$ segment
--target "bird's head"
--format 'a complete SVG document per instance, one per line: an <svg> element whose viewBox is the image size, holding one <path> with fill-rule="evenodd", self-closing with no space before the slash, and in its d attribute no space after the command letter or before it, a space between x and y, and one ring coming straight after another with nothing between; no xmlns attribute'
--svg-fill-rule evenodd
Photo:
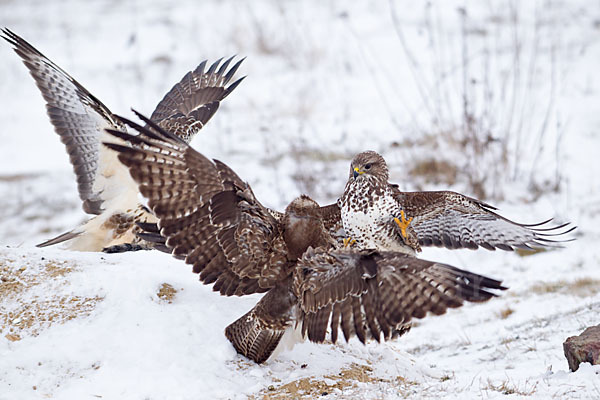
<svg viewBox="0 0 600 400"><path fill-rule="evenodd" d="M387 183L389 175L387 165L383 157L374 151L366 151L358 154L354 157L351 163L350 170L349 179L357 180L366 177L374 177Z"/></svg>
<svg viewBox="0 0 600 400"><path fill-rule="evenodd" d="M291 202L286 209L283 223L284 239L288 248L291 259L296 259L300 257L308 247L317 247L326 245L328 242L328 234L325 230L323 223L319 204L307 196L302 195Z"/></svg>

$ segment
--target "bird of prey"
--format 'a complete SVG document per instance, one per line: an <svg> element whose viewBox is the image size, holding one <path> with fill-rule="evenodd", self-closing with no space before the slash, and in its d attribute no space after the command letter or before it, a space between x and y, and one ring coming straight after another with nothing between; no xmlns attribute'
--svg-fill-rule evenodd
<svg viewBox="0 0 600 400"><path fill-rule="evenodd" d="M517 248L528 249L552 246L564 240L557 240L557 236L561 236L572 231L575 227L568 227L568 223L555 226L548 226L551 220L529 225L514 222L495 213L496 208L479 200L455 192L447 191L401 192L397 185L388 183L389 173L384 157L373 151L366 151L356 155L351 163L349 177L343 194L338 201L340 215L346 235L358 244L358 248L368 248L398 251L413 255L420 250L420 246L437 246L452 249L464 248L475 249L481 247L491 250L499 249L510 250Z"/></svg>
<svg viewBox="0 0 600 400"><path fill-rule="evenodd" d="M67 73L19 36L7 29L3 29L1 36L11 44L29 70L46 102L47 112L54 129L66 147L77 179L79 195L83 203L83 210L94 217L81 226L38 245L42 247L66 242L66 247L73 250L88 251L131 249L140 241L135 235L136 221L151 222L157 220L139 203L137 187L122 164L118 162L114 153L100 144L102 140L108 140L104 128L125 129L106 106ZM220 64L222 59L215 62L206 70L207 62L203 61L196 69L187 73L161 100L152 114L151 119L163 128L188 141L202 128L218 109L220 102L236 88L243 78L239 79L227 86L243 60L238 61L228 70L233 57Z"/></svg>
<svg viewBox="0 0 600 400"><path fill-rule="evenodd" d="M311 341L319 343L325 341L329 328L332 342L336 343L340 327L346 340L356 335L363 344L369 337L376 340L387 339L405 331L406 324L413 318L424 318L428 312L438 315L467 301L480 302L495 296L495 291L505 289L498 281L444 264L426 261L398 252L383 252L340 248L325 227L321 207L305 194L293 200L282 214L275 216L258 201L249 185L224 163L206 158L178 137L164 130L157 124L138 114L147 125L143 127L124 118L118 120L139 132L137 136L113 129L106 130L123 144L106 142L106 146L118 153L118 158L129 170L151 210L158 219L158 229L174 256L184 258L204 284L214 284L213 289L227 296L267 292L254 308L227 327L225 333L237 352L260 364L270 357L286 331L297 330Z"/></svg>

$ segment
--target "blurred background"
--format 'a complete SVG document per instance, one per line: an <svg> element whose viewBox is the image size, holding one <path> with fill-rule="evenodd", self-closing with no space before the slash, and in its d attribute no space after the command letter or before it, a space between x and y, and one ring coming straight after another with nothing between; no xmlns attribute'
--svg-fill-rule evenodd
<svg viewBox="0 0 600 400"><path fill-rule="evenodd" d="M404 190L453 189L501 205L515 219L524 211L527 222L537 222L537 215L577 221L600 213L600 132L600 85L596 67L600 64L600 8L595 1L527 1L505 0L471 1L235 1L123 1L105 0L21 1L1 0L0 24L20 35L76 79L115 113L129 115L132 107L148 115L173 84L202 61L231 56L247 57L237 75L248 76L191 144L205 155L225 161L250 183L263 204L280 209L301 192L309 194L323 204L335 201L343 190L352 156L369 148L382 153L390 165L391 179ZM68 229L84 219L67 155L46 115L41 95L19 58L4 41L0 45L0 241L13 244L33 243Z"/></svg>

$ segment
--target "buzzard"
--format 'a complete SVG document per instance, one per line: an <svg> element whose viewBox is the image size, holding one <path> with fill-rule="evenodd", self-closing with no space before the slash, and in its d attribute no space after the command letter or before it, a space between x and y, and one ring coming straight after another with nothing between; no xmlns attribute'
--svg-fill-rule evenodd
<svg viewBox="0 0 600 400"><path fill-rule="evenodd" d="M127 167L158 221L159 231L174 256L184 258L204 284L213 284L213 289L227 296L267 292L256 306L226 328L225 334L238 352L260 364L270 357L286 331L299 330L303 336L316 343L324 342L329 328L332 342L337 342L339 327L346 340L356 335L363 344L369 337L379 341L404 332L407 323L413 318L424 318L428 312L438 315L467 301L480 302L495 296L494 291L506 289L498 281L444 264L422 260L399 252L385 252L339 248L324 224L323 209L305 194L293 200L282 214L274 215L258 201L249 185L224 163L204 157L180 138L164 130L157 124L138 114L147 125L143 127L124 118L116 117L119 121L139 132L137 136L113 129L108 129L122 144L105 142L106 146L118 153L119 160Z"/></svg>
<svg viewBox="0 0 600 400"><path fill-rule="evenodd" d="M401 192L397 185L388 183L388 170L384 157L373 151L366 151L355 156L351 163L349 177L343 194L338 203L345 233L362 248L399 251L410 254L420 251L420 246L437 246L452 249L464 248L475 249L481 247L491 250L499 249L512 251L516 248L529 249L555 245L562 241L555 238L572 231L575 227L568 227L568 223L556 226L548 226L551 220L529 225L514 222L495 213L496 208L479 200L457 193L449 191Z"/></svg>
<svg viewBox="0 0 600 400"><path fill-rule="evenodd" d="M108 140L103 128L126 129L105 105L68 74L19 36L7 29L3 29L1 36L11 44L32 75L45 100L49 118L61 140L65 145L77 179L79 195L83 203L83 211L95 216L81 226L38 245L42 247L66 242L69 249L84 251L99 251L106 248L111 251L139 246L130 244L140 241L135 234L137 221L157 221L146 208L139 204L137 187L122 164L118 162L114 153L99 144L103 140ZM161 127L188 141L202 128L218 109L220 102L238 86L242 78L227 86L243 60L238 61L228 70L233 57L220 64L222 59L215 62L207 69L205 60L193 71L188 72L161 100L150 118Z"/></svg>

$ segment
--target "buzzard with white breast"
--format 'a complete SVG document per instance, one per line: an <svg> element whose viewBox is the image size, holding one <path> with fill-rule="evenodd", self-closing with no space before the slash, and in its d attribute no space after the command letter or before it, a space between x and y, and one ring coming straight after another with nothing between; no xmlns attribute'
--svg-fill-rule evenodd
<svg viewBox="0 0 600 400"><path fill-rule="evenodd" d="M340 249L324 223L330 220L322 214L332 208L323 208L304 194L293 200L282 214L274 215L258 201L249 185L224 163L207 158L193 149L182 139L162 129L159 125L139 115L148 126L143 127L126 119L117 117L120 122L138 131L139 136L112 129L106 130L122 144L105 142L106 146L118 153L118 158L128 169L158 221L157 229L174 256L185 259L204 284L213 284L213 289L227 296L267 292L257 305L225 329L225 335L239 353L260 364L272 356L286 332L296 331L313 342L323 343L329 330L332 342L336 343L340 328L346 340L356 335L363 344L369 337L379 341L405 332L407 324L412 318L424 318L429 312L439 315L468 301L481 302L492 298L496 291L505 289L499 281L443 264L418 259L399 252L381 252L369 250Z"/></svg>
<svg viewBox="0 0 600 400"><path fill-rule="evenodd" d="M551 220L529 225L514 222L495 213L496 208L479 200L455 192L447 191L401 192L397 186L388 182L389 174L387 165L383 157L374 151L366 151L356 155L351 163L349 177L343 194L338 201L342 223L348 239L356 242L359 248L398 251L413 255L420 250L420 246L437 246L452 249L464 248L475 249L481 247L491 250L499 249L506 250L552 247L569 240L562 240L562 236L576 229L567 223L555 226L548 226Z"/></svg>

